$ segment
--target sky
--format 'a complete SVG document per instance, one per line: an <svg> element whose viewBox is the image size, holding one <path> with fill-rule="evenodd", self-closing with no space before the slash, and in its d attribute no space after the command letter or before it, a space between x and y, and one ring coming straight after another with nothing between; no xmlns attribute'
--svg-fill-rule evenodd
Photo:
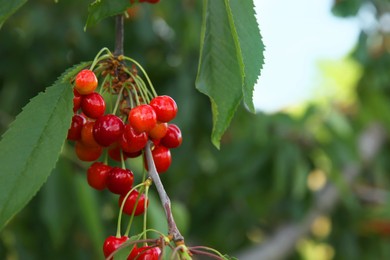
<svg viewBox="0 0 390 260"><path fill-rule="evenodd" d="M255 107L259 110L270 113L295 105L310 99L314 91L315 81L318 77L318 61L326 59L336 60L344 57L350 52L357 40L359 29L358 21L354 18L348 19L335 18L330 11L333 0L299 0L295 1L287 0L254 0L257 18L265 46L265 62L254 93L254 99Z"/></svg>

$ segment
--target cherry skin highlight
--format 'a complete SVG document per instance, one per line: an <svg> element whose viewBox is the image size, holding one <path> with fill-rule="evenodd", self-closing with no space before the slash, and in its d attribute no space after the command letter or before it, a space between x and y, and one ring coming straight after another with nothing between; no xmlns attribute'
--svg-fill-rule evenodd
<svg viewBox="0 0 390 260"><path fill-rule="evenodd" d="M87 173L87 180L89 185L93 188L99 190L104 190L106 187L106 179L109 172L113 168L101 162L95 162L88 168Z"/></svg>
<svg viewBox="0 0 390 260"><path fill-rule="evenodd" d="M113 167L109 173L108 174L106 181L107 188L112 192L119 195L124 194L131 190L133 184L134 178L132 171L128 170L129 169L124 169L117 167Z"/></svg>
<svg viewBox="0 0 390 260"><path fill-rule="evenodd" d="M122 134L124 127L123 121L118 117L112 114L108 114L98 118L95 122L93 133L96 142L105 147L109 146L117 141L118 141Z"/></svg>
<svg viewBox="0 0 390 260"><path fill-rule="evenodd" d="M99 93L93 92L83 97L81 101L81 109L86 116L90 118L96 119L104 115L106 105L104 99Z"/></svg>
<svg viewBox="0 0 390 260"><path fill-rule="evenodd" d="M130 110L128 119L130 124L136 131L140 133L144 132L148 132L154 128L157 123L156 114L154 110L150 105L145 104L136 107Z"/></svg>
<svg viewBox="0 0 390 260"><path fill-rule="evenodd" d="M84 69L77 74L75 80L75 84L74 88L78 91L78 93L82 95L86 95L91 93L94 92L97 87L98 83L96 76L93 71L86 69Z"/></svg>
<svg viewBox="0 0 390 260"><path fill-rule="evenodd" d="M157 118L158 121L163 122L168 122L175 118L177 113L177 107L176 103L171 97L164 95L162 96L158 96L152 99L150 103L150 107L151 105L155 111Z"/></svg>

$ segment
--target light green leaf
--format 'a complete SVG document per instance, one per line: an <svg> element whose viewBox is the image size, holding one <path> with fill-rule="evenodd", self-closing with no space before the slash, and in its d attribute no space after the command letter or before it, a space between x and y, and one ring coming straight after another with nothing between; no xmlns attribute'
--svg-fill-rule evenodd
<svg viewBox="0 0 390 260"><path fill-rule="evenodd" d="M232 32L236 32L237 36L233 35L236 39L236 45L238 59L242 60L242 70L244 77L243 93L244 95L244 102L251 111L251 112L255 112L253 101L253 96L254 86L256 83L261 69L264 62L264 57L263 55L264 47L255 15L253 1L229 0L224 2L231 2L226 7L231 14L234 25L234 28L232 24Z"/></svg>
<svg viewBox="0 0 390 260"><path fill-rule="evenodd" d="M228 126L238 106L243 98L245 103L250 110L254 112L254 107L252 98L255 83L259 75L264 58L262 53L264 48L255 17L252 1L224 0L204 0L203 18L201 38L201 48L196 87L199 91L209 96L212 105L213 121L213 127L211 139L214 145L219 148L221 138Z"/></svg>
<svg viewBox="0 0 390 260"><path fill-rule="evenodd" d="M26 0L0 0L0 28L1 28L4 22L23 5L28 1Z"/></svg>
<svg viewBox="0 0 390 260"><path fill-rule="evenodd" d="M88 9L88 16L85 28L95 25L100 21L105 18L119 14L124 12L125 11L132 5L129 0L97 0L91 4L90 5Z"/></svg>
<svg viewBox="0 0 390 260"><path fill-rule="evenodd" d="M5 225L17 212L21 210L36 193L43 184L54 167L57 161L67 134L73 112L72 109L72 101L73 95L70 80L86 63L77 66L67 71L56 83L34 98L26 105L7 131L3 136L0 142L0 182L3 186L0 190L0 229L2 229Z"/></svg>

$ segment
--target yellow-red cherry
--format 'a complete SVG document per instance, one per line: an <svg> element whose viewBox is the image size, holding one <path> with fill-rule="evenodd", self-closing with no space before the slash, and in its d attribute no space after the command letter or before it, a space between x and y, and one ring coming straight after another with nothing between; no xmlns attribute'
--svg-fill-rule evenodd
<svg viewBox="0 0 390 260"><path fill-rule="evenodd" d="M101 156L102 152L103 151L101 146L88 146L84 145L81 141L77 141L75 145L75 151L78 158L83 161L94 161L98 159Z"/></svg>
<svg viewBox="0 0 390 260"><path fill-rule="evenodd" d="M150 106L152 106L156 114L157 118L158 121L163 122L168 122L175 118L177 113L177 105L173 98L170 98L172 97L165 95L161 95L163 96L158 96L152 99L150 103Z"/></svg>
<svg viewBox="0 0 390 260"><path fill-rule="evenodd" d="M140 133L144 132L148 132L154 128L157 123L156 114L154 110L150 105L145 104L135 107L130 110L128 118L130 124L136 131Z"/></svg>
<svg viewBox="0 0 390 260"><path fill-rule="evenodd" d="M94 92L97 87L98 83L97 77L93 71L86 69L84 69L77 74L75 80L75 84L74 88L78 91L78 93L82 95L86 95L91 93Z"/></svg>

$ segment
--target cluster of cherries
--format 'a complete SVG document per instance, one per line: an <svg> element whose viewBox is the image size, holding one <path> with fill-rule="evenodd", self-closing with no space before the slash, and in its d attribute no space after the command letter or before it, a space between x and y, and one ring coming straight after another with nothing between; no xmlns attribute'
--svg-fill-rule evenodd
<svg viewBox="0 0 390 260"><path fill-rule="evenodd" d="M170 149L180 146L182 142L181 131L177 125L169 123L177 115L177 104L170 96L156 96L150 100L149 104L143 103L128 109L128 114L118 116L113 113L106 114L106 105L103 96L95 91L98 85L97 77L92 70L85 69L76 74L74 86L73 110L74 114L68 133L67 139L75 142L75 153L80 160L89 162L96 161L87 169L87 180L89 185L95 189L102 190L106 188L113 193L119 195L119 208L123 204L123 213L136 216L143 214L148 204L148 199L136 189L132 189L134 180L133 172L125 167L114 167L102 162L97 162L105 148L110 159L122 162L128 158L134 158L143 155L143 150L149 141L154 143L151 153L158 173L166 172L171 163L171 156ZM147 246L138 248L136 244L127 259L158 259L161 252L160 248ZM111 236L106 239L103 248L104 254L107 258L111 254L124 242L128 240L127 236L117 237ZM147 170L147 163L143 164Z"/></svg>

